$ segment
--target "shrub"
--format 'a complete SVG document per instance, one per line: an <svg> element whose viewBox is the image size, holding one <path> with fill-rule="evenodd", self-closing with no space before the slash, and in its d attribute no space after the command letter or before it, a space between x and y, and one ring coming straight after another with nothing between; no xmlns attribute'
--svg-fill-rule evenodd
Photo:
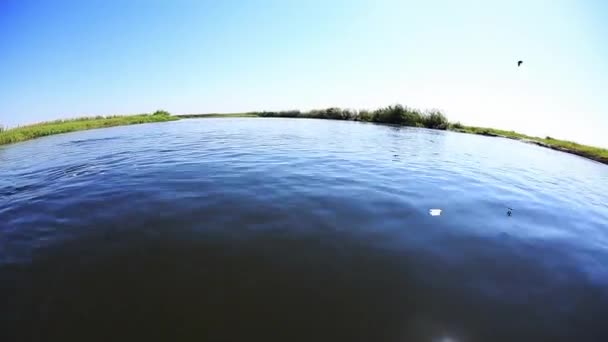
<svg viewBox="0 0 608 342"><path fill-rule="evenodd" d="M288 111L283 111L279 112L279 116L283 117L287 117L292 118L299 117L301 113L299 110L286 110Z"/></svg>
<svg viewBox="0 0 608 342"><path fill-rule="evenodd" d="M261 117L284 117L291 118L300 117L302 113L298 110L288 110L284 111L271 111L255 112L251 112L247 114L254 114Z"/></svg>
<svg viewBox="0 0 608 342"><path fill-rule="evenodd" d="M457 129L462 129L465 127L459 122L455 122L457 123L452 123L451 126L452 128Z"/></svg>
<svg viewBox="0 0 608 342"><path fill-rule="evenodd" d="M355 112L347 109L343 109L335 107L325 109L317 110L312 110L304 114L305 117L324 119L346 120L355 119Z"/></svg>
<svg viewBox="0 0 608 342"><path fill-rule="evenodd" d="M403 118L402 124L407 125L405 126L419 127L423 127L424 125L423 121L423 117L419 110L411 109L406 108Z"/></svg>
<svg viewBox="0 0 608 342"><path fill-rule="evenodd" d="M371 111L365 110L361 110L354 116L354 120L363 121L372 121L372 113L369 112Z"/></svg>
<svg viewBox="0 0 608 342"><path fill-rule="evenodd" d="M427 128L440 129L444 130L448 128L449 123L447 119L441 112L437 110L433 110L426 113L422 116L422 121L423 125Z"/></svg>
<svg viewBox="0 0 608 342"><path fill-rule="evenodd" d="M344 109L333 107L322 109L317 109L302 113L297 110L276 112L272 111L268 112L260 112L255 114L261 117L301 117L322 119L349 120L386 123L417 127L425 127L437 129L448 129L449 123L441 111L436 110L424 113L423 112L397 104L386 107L380 108L372 112L365 110L357 111L349 109Z"/></svg>
<svg viewBox="0 0 608 342"><path fill-rule="evenodd" d="M324 116L323 112L322 110L318 110L314 109L316 110L311 110L305 114L306 117L317 118L323 118Z"/></svg>
<svg viewBox="0 0 608 342"><path fill-rule="evenodd" d="M163 110L159 110L155 111L152 115L161 115L168 116L172 115L167 111Z"/></svg>
<svg viewBox="0 0 608 342"><path fill-rule="evenodd" d="M343 111L339 108L333 107L325 110L325 117L329 119L340 119L344 118L342 116Z"/></svg>

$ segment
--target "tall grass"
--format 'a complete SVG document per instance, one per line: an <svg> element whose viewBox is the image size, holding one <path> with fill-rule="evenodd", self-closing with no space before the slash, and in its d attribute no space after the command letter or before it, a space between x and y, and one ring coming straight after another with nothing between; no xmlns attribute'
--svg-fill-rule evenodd
<svg viewBox="0 0 608 342"><path fill-rule="evenodd" d="M325 109L319 109L306 112L302 112L298 110L253 112L249 113L264 117L308 118L324 119L343 120L384 123L416 127L422 127L445 130L450 125L444 114L437 110L426 111L422 111L399 105L386 106L373 111L345 109L333 107Z"/></svg>
<svg viewBox="0 0 608 342"><path fill-rule="evenodd" d="M120 116L116 115L110 116L104 116L84 117L73 119L61 120L57 120L28 125L9 129L0 129L0 145L8 144L37 138L45 136L70 132L99 128L116 126L168 121L179 119L172 116L168 112L160 110L150 114L145 114L126 116Z"/></svg>

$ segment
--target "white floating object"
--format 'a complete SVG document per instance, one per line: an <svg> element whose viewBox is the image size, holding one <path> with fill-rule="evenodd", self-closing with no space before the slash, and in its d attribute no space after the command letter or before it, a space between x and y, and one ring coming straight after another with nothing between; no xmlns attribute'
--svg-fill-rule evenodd
<svg viewBox="0 0 608 342"><path fill-rule="evenodd" d="M442 211L441 209L429 209L429 214L432 216L440 216Z"/></svg>

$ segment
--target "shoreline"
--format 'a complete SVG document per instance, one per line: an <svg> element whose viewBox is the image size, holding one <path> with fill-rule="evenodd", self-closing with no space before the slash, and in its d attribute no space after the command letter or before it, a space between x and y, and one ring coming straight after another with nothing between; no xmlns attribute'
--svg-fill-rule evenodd
<svg viewBox="0 0 608 342"><path fill-rule="evenodd" d="M372 112L368 111L357 111L332 108L307 112L293 111L269 112L225 113L191 114L172 115L165 111L158 111L148 114L117 116L105 116L87 117L38 123L4 130L0 125L0 146L7 145L51 135L101 128L148 123L174 121L183 119L206 118L265 118L269 117L284 118L322 119L365 122L444 130L461 133L482 135L492 137L500 137L514 140L575 155L608 165L608 149L584 145L569 141L556 139L550 137L542 138L530 136L512 131L470 126L465 126L459 123L450 123L440 111L423 112L398 105L382 108Z"/></svg>
<svg viewBox="0 0 608 342"><path fill-rule="evenodd" d="M579 144L574 142L556 139L549 137L544 138L534 137L512 131L507 131L496 129L471 126L465 126L458 123L451 123L445 128L429 128L454 132L504 138L535 145L566 153L572 154L604 164L608 166L608 149ZM284 118L321 119L366 122L381 124L396 124L391 122L385 122L369 120L362 120L355 118L339 118L308 116L305 112L299 115L289 115L290 112L250 112L248 113L227 113L193 114L175 115L181 119L208 118L221 118L252 117L263 118L267 117ZM412 125L403 125L401 126L422 128L423 127Z"/></svg>
<svg viewBox="0 0 608 342"><path fill-rule="evenodd" d="M526 143L533 144L535 145L559 151L576 155L608 165L608 158L600 156L595 156L581 151L571 150L563 147L552 145L537 141L532 140L520 139L514 139Z"/></svg>
<svg viewBox="0 0 608 342"><path fill-rule="evenodd" d="M463 126L462 128L449 128L450 131L461 133L481 135L491 137L497 137L509 139L550 149L579 156L588 159L607 165L608 165L608 150L597 147L579 144L574 142L556 139L549 137L543 138L528 136L523 134L510 131L505 134L500 132L505 132L500 130L485 128Z"/></svg>

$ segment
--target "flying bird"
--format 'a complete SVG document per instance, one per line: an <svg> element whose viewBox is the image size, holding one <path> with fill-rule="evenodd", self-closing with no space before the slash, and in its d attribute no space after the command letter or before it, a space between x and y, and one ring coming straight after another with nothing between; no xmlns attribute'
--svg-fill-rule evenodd
<svg viewBox="0 0 608 342"><path fill-rule="evenodd" d="M523 61L519 60L517 63L518 67L520 67L523 63Z"/></svg>

